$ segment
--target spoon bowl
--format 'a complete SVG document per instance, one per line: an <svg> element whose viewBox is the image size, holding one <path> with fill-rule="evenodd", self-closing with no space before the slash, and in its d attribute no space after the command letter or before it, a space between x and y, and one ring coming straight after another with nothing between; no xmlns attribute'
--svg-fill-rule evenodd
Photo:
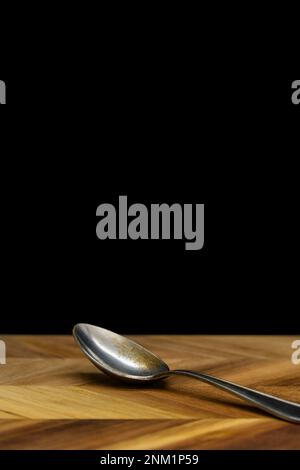
<svg viewBox="0 0 300 470"><path fill-rule="evenodd" d="M105 373L118 378L122 380L129 381L141 382L157 380L166 376L165 374L169 372L169 367L160 358L137 343L125 337L102 328L87 324L77 324L73 330L73 336L83 352L96 367Z"/></svg>

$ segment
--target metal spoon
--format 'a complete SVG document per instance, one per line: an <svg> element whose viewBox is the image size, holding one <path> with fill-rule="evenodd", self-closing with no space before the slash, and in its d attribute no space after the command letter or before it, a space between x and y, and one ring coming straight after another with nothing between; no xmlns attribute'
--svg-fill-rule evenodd
<svg viewBox="0 0 300 470"><path fill-rule="evenodd" d="M204 374L185 370L170 370L167 364L154 354L135 342L127 338L102 328L87 324L77 324L73 330L73 335L76 341L83 352L97 368L107 374L124 381L140 383L150 382L165 378L172 375L183 375L196 378L225 390L245 400L271 414L282 419L295 423L300 424L300 405L295 403L284 400L271 395L238 385L228 381Z"/></svg>

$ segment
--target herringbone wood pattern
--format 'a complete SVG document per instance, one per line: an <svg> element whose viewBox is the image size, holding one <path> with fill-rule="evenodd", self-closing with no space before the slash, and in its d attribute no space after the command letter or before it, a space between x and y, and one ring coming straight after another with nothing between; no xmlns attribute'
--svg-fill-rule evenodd
<svg viewBox="0 0 300 470"><path fill-rule="evenodd" d="M228 394L191 378L175 377L155 384L142 387L116 382L102 374L82 355L71 336L2 336L7 346L7 365L0 365L0 449L300 449L300 426L275 419ZM164 336L138 336L132 337L159 355L173 368L182 368L203 371L292 400L300 402L300 366L291 365L291 343L295 338L284 336Z"/></svg>

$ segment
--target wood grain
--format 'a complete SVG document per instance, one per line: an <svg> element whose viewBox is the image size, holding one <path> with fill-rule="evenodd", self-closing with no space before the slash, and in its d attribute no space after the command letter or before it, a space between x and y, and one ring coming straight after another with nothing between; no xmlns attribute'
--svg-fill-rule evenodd
<svg viewBox="0 0 300 470"><path fill-rule="evenodd" d="M300 449L300 426L273 418L228 394L191 378L177 377L143 387L116 382L102 374L82 355L71 336L1 336L7 347L7 365L0 365L0 449ZM291 344L295 337L277 336L162 336L131 336L136 340L158 354L173 368L185 368L209 373L292 400L300 402L300 367L291 363Z"/></svg>

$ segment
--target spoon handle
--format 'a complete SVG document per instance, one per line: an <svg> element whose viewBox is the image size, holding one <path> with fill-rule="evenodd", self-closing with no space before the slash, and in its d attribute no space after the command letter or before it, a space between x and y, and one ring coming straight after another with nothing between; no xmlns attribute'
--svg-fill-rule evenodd
<svg viewBox="0 0 300 470"><path fill-rule="evenodd" d="M277 417L291 422L300 424L300 404L290 402L268 394L239 385L235 384L231 382L208 375L200 373L184 370L175 370L170 372L171 375L183 375L195 378L216 386L217 387L227 391L255 405L259 408Z"/></svg>

